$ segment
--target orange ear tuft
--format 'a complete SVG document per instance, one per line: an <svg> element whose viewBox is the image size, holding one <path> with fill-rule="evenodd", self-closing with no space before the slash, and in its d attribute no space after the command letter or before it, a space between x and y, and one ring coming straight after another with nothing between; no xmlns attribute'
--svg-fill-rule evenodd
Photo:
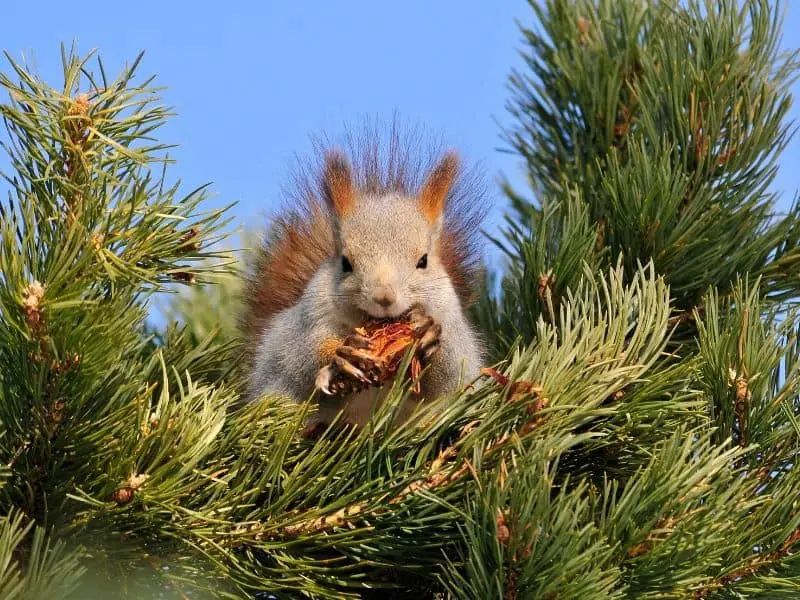
<svg viewBox="0 0 800 600"><path fill-rule="evenodd" d="M347 160L340 152L332 152L326 155L324 181L327 201L337 216L342 217L348 213L354 206L356 196L351 169Z"/></svg>
<svg viewBox="0 0 800 600"><path fill-rule="evenodd" d="M429 174L419 193L418 201L420 209L428 221L433 224L440 218L444 210L446 200L457 174L459 163L457 155L452 151L447 153Z"/></svg>

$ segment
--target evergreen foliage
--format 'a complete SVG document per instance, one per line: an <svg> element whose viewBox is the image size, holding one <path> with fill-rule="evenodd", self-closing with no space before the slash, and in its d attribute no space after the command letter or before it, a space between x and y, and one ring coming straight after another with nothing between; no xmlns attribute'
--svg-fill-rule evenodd
<svg viewBox="0 0 800 600"><path fill-rule="evenodd" d="M12 60L0 81L11 97L1 106L10 165L0 219L0 593L3 598L188 597L541 599L596 598L795 598L800 596L800 473L794 468L800 437L800 324L795 303L800 294L800 207L779 215L770 186L791 128L786 120L796 59L779 53L780 10L766 1L551 0L532 4L537 27L523 29L525 70L511 75L509 144L528 167L530 191L505 188L512 205L498 242L508 258L498 294L486 293L474 311L498 362L461 393L426 404L403 426L393 421L409 383L398 381L368 427L356 432L333 426L316 442L300 435L312 401L299 407L277 397L241 406L241 344L234 327L240 266L218 248L226 230L225 210L202 213L205 187L186 192L168 177L166 147L152 137L169 116L148 79L138 79L139 60L110 80L101 64L63 52L64 84L56 90ZM145 319L154 294L190 285L172 298L168 326L155 332Z"/></svg>

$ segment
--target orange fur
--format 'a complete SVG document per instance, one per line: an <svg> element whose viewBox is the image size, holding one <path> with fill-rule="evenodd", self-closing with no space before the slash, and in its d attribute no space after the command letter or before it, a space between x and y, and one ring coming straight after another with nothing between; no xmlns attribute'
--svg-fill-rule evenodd
<svg viewBox="0 0 800 600"><path fill-rule="evenodd" d="M324 341L318 350L318 357L320 365L328 364L333 359L336 354L336 352L343 344L343 340L336 337L331 337L324 340Z"/></svg>
<svg viewBox="0 0 800 600"><path fill-rule="evenodd" d="M331 153L319 146L315 162L302 163L288 187L287 210L277 217L256 255L244 293L245 308L240 324L248 340L255 344L266 323L276 314L296 303L321 264L336 255L332 213L338 211L332 200L345 198L343 207L361 195L395 194L408 197L426 194L431 207L443 213L443 226L440 244L440 258L465 308L475 301L480 283L480 225L487 210L486 189L476 171L465 172L456 168L455 155L448 154L442 159L438 148L420 147L418 138L413 135L401 136L395 122L385 139L377 130L366 130L358 136L347 138L347 155L352 161L352 168L344 161L349 173L350 189L337 187L340 180L335 177L332 187L329 169ZM427 189L423 176L429 173ZM386 140L386 147L382 147L381 139Z"/></svg>
<svg viewBox="0 0 800 600"><path fill-rule="evenodd" d="M319 205L310 210L292 212L276 218L271 231L257 253L251 275L248 279L244 291L245 310L241 320L241 327L250 339L255 341L268 320L274 315L294 305L305 289L310 279L324 261L331 256L334 243L333 233L327 216Z"/></svg>
<svg viewBox="0 0 800 600"><path fill-rule="evenodd" d="M467 307L477 301L479 294L479 287L475 280L478 274L475 267L472 263L473 258L467 254L472 250L469 240L465 239L469 234L464 232L444 230L440 239L440 260L452 283L464 307Z"/></svg>
<svg viewBox="0 0 800 600"><path fill-rule="evenodd" d="M435 223L441 216L451 187L456 177L458 168L458 160L454 152L448 152L431 172L420 190L418 197L418 203L421 211L430 224Z"/></svg>
<svg viewBox="0 0 800 600"><path fill-rule="evenodd" d="M342 217L352 210L356 199L356 192L354 188L351 170L346 158L338 152L331 152L326 156L324 180L326 199L337 216Z"/></svg>

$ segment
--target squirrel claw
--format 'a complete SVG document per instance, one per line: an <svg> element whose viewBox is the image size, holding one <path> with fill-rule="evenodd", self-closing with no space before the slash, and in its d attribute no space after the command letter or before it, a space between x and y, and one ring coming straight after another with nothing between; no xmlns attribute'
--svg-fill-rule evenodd
<svg viewBox="0 0 800 600"><path fill-rule="evenodd" d="M436 343L422 350L423 359L424 363L430 361L433 356L440 350L440 345L437 341Z"/></svg>
<svg viewBox="0 0 800 600"><path fill-rule="evenodd" d="M359 385L353 385L352 381L348 383L342 379L342 375L361 384L369 385L372 381L366 376L365 372L376 359L372 354L363 350L349 346L342 346L336 350L336 354L329 365L323 367L318 371L315 381L315 388L329 396L335 396L347 389L358 389Z"/></svg>
<svg viewBox="0 0 800 600"><path fill-rule="evenodd" d="M369 383L369 380L363 372L341 356L339 354L333 358L332 364L338 371L342 372L355 379L364 383Z"/></svg>
<svg viewBox="0 0 800 600"><path fill-rule="evenodd" d="M414 315L411 322L411 326L414 332L419 335L425 333L434 325L434 321L432 317L421 315L420 316Z"/></svg>
<svg viewBox="0 0 800 600"><path fill-rule="evenodd" d="M317 374L315 381L315 388L327 395L333 395L333 393L330 389L330 385L333 380L334 376L333 370L329 365L320 369Z"/></svg>
<svg viewBox="0 0 800 600"><path fill-rule="evenodd" d="M353 333L348 336L346 340L347 346L343 346L341 349L347 348L348 347L358 349L364 349L369 348L370 344L370 340L362 335L355 333Z"/></svg>
<svg viewBox="0 0 800 600"><path fill-rule="evenodd" d="M423 350L439 344L442 329L440 324L432 324L423 335L420 341L420 346Z"/></svg>
<svg viewBox="0 0 800 600"><path fill-rule="evenodd" d="M355 363L359 369L367 369L370 364L375 362L376 357L372 354L362 349L351 346L342 346L336 350L336 355L341 358L346 362Z"/></svg>
<svg viewBox="0 0 800 600"><path fill-rule="evenodd" d="M440 348L440 340L442 328L440 324L435 323L424 333L420 341L419 349L422 354L423 361L429 361Z"/></svg>
<svg viewBox="0 0 800 600"><path fill-rule="evenodd" d="M423 361L428 362L432 357L440 348L440 341L442 330L441 325L435 322L433 318L425 315L419 311L414 311L411 316L411 326L416 334L420 338L418 351Z"/></svg>

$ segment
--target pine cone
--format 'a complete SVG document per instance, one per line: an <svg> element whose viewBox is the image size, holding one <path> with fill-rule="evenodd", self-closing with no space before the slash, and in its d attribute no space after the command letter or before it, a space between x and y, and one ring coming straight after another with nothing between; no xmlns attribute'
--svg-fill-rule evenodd
<svg viewBox="0 0 800 600"><path fill-rule="evenodd" d="M408 349L418 338L408 319L394 321L371 321L356 330L344 340L344 345L359 348L370 356L353 362L366 376L369 382L362 382L338 370L334 379L329 386L334 395L349 395L373 386L379 386L390 380L395 376ZM421 371L421 365L418 357L413 356L408 373L416 383L414 391L419 392L419 375Z"/></svg>

